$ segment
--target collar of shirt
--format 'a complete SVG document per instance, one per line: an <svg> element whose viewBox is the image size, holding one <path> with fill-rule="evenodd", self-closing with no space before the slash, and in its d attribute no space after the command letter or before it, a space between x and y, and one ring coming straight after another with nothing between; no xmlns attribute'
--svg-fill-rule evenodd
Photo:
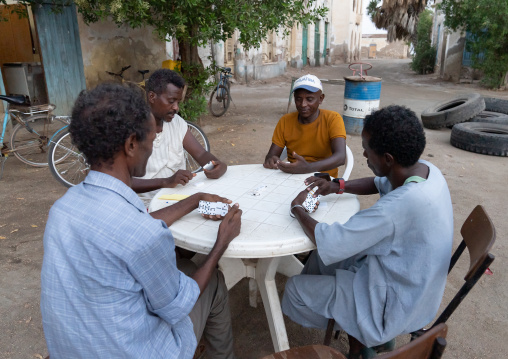
<svg viewBox="0 0 508 359"><path fill-rule="evenodd" d="M84 184L89 185L101 187L112 191L123 197L124 199L135 207L141 212L146 212L146 209L143 203L136 193L128 186L123 182L116 178L110 175L106 174L102 172L91 170L83 182Z"/></svg>

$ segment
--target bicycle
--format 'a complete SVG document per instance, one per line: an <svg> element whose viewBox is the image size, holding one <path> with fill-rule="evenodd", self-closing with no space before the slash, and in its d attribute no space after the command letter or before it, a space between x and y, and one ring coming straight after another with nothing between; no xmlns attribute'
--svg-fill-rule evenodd
<svg viewBox="0 0 508 359"><path fill-rule="evenodd" d="M216 87L214 89L211 94L209 102L209 107L210 111L214 116L219 117L225 113L229 107L231 99L230 88L230 83L229 78L233 76L231 73L231 68L227 67L218 67L219 71L219 80Z"/></svg>
<svg viewBox="0 0 508 359"><path fill-rule="evenodd" d="M78 150L72 142L71 136L68 130L68 126L65 126L56 133L51 140L51 144L48 151L48 160L50 171L57 181L67 187L70 187L78 184L84 180L90 170L90 167L86 160L85 156ZM194 136L207 152L210 150L209 142L205 134L197 125L187 122L188 128ZM199 164L191 155L184 151L184 155L186 160L186 169L194 173L201 171L202 167Z"/></svg>
<svg viewBox="0 0 508 359"><path fill-rule="evenodd" d="M2 178L5 162L11 153L21 161L26 164L36 167L43 167L48 166L47 155L47 151L51 136L62 127L69 123L69 116L55 116L52 112L56 107L51 104L34 106L30 106L29 101L25 96L19 95L8 96L0 95L0 100L2 100L7 104L3 123L2 133L0 137L0 180ZM11 134L9 147L4 141L7 125L10 121L18 123L13 128Z"/></svg>
<svg viewBox="0 0 508 359"><path fill-rule="evenodd" d="M128 69L132 67L129 65L125 67L124 67L117 73L106 71L106 73L114 77L116 77L120 79L122 84L133 84L135 85L144 91L145 91L145 75L150 72L148 71L150 70L138 70L138 71L142 76L142 81L140 82L136 82L127 80L123 77L123 73Z"/></svg>

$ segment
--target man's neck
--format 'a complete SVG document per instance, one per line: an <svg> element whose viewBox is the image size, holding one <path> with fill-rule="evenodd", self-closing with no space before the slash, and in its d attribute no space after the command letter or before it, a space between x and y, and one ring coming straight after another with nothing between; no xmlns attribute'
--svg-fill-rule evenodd
<svg viewBox="0 0 508 359"><path fill-rule="evenodd" d="M393 189L395 189L403 185L407 178L414 176L418 176L427 179L430 171L429 167L422 163L418 162L413 165L409 167L403 167L399 165L390 173L387 177L391 184Z"/></svg>
<svg viewBox="0 0 508 359"><path fill-rule="evenodd" d="M91 166L91 170L104 173L113 177L121 181L127 185L127 186L131 187L132 178L129 172L127 167L115 165L117 161L115 161L112 165L104 164L104 163L97 165Z"/></svg>
<svg viewBox="0 0 508 359"><path fill-rule="evenodd" d="M302 124L309 124L313 122L319 117L320 112L319 108L315 113L310 116L306 118L303 118L299 113L298 117L298 121Z"/></svg>

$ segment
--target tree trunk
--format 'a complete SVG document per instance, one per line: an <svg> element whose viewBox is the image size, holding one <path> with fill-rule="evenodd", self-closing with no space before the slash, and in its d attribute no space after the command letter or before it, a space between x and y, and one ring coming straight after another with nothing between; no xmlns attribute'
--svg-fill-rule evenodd
<svg viewBox="0 0 508 359"><path fill-rule="evenodd" d="M205 70L202 62L199 56L198 50L198 46L192 44L187 40L178 40L179 51L181 58L182 65L181 70L183 77L187 80L188 86L186 94L186 98L190 98L192 94L194 85L189 79L199 78L199 73ZM191 37L192 39L198 30L196 25L191 27Z"/></svg>

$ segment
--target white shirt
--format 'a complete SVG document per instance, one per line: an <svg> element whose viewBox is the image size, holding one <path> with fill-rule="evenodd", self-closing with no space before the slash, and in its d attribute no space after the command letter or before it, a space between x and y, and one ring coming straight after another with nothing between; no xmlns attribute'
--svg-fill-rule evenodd
<svg viewBox="0 0 508 359"><path fill-rule="evenodd" d="M181 169L186 169L186 164L184 152L183 141L188 129L187 122L176 113L171 123L164 121L162 132L158 133L153 143L153 150L146 167L146 173L141 179L166 178L171 176ZM148 207L151 200L158 190L139 194L144 204Z"/></svg>

